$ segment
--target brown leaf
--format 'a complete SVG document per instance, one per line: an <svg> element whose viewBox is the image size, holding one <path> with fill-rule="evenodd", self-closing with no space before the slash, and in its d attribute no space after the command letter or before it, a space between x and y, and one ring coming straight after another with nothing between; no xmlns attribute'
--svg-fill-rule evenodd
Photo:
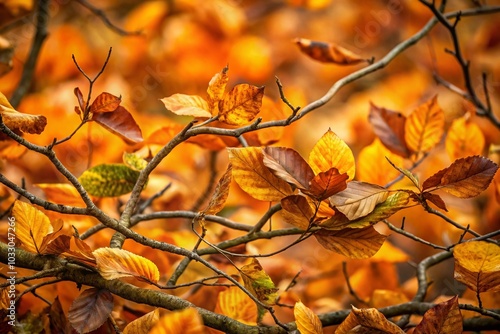
<svg viewBox="0 0 500 334"><path fill-rule="evenodd" d="M373 131L383 144L392 152L402 157L407 158L410 156L410 152L406 144L404 135L405 133L405 127L406 117L399 112L390 110L382 107L379 107L370 102L369 120L373 127Z"/></svg>
<svg viewBox="0 0 500 334"><path fill-rule="evenodd" d="M335 334L369 333L386 334L404 334L405 332L395 324L387 320L383 314L374 308L359 309L353 306L352 307L352 311L348 316L339 326L335 332ZM358 326L362 327L360 331L350 331Z"/></svg>
<svg viewBox="0 0 500 334"><path fill-rule="evenodd" d="M380 248L387 237L377 232L372 226L368 226L368 227L355 229L347 228L340 230L321 230L314 234L320 244L327 249L351 258L359 259L368 258L374 255Z"/></svg>
<svg viewBox="0 0 500 334"><path fill-rule="evenodd" d="M299 195L291 195L286 197L281 200L282 209L281 213L283 218L286 222L307 231L311 223L311 219L314 217L314 212L306 197Z"/></svg>
<svg viewBox="0 0 500 334"><path fill-rule="evenodd" d="M0 92L0 113L3 123L10 129L15 132L18 131L34 134L39 134L43 132L46 125L47 121L46 117L42 115L33 115L29 114L21 113L14 109L4 94Z"/></svg>
<svg viewBox="0 0 500 334"><path fill-rule="evenodd" d="M227 73L229 68L227 66L222 69L222 71L214 75L210 81L207 91L208 97L208 111L213 115L219 115L219 102L223 99L225 91L226 86L229 79Z"/></svg>
<svg viewBox="0 0 500 334"><path fill-rule="evenodd" d="M208 215L212 215L216 214L223 209L226 201L229 194L229 190L232 178L232 166L233 165L229 164L227 170L220 179L216 186L215 190L206 209L202 211L203 214Z"/></svg>
<svg viewBox="0 0 500 334"><path fill-rule="evenodd" d="M68 320L63 309L61 304L59 300L59 296L57 296L50 306L49 314L50 322L50 327L51 333L58 334L64 334L68 333L69 334L72 332L71 325Z"/></svg>
<svg viewBox="0 0 500 334"><path fill-rule="evenodd" d="M337 168L332 168L325 172L321 172L313 178L310 182L310 189L306 192L310 194L318 200L321 201L325 199L346 189L348 177L347 173L340 174Z"/></svg>
<svg viewBox="0 0 500 334"><path fill-rule="evenodd" d="M294 317L296 322L297 328L301 334L323 334L322 324L318 316L314 313L300 301L295 303L294 310Z"/></svg>
<svg viewBox="0 0 500 334"><path fill-rule="evenodd" d="M426 312L425 313L421 322L416 327L413 333L416 334L461 334L463 330L462 321L462 316L459 307L457 295L449 300L438 304Z"/></svg>
<svg viewBox="0 0 500 334"><path fill-rule="evenodd" d="M65 251L62 255L69 258L86 263L92 266L96 266L96 261L95 257L92 253L92 249L82 240L75 236L71 236L69 250Z"/></svg>
<svg viewBox="0 0 500 334"><path fill-rule="evenodd" d="M442 198L438 195L427 192L423 192L423 195L424 199L432 203L442 210L447 211L446 205Z"/></svg>
<svg viewBox="0 0 500 334"><path fill-rule="evenodd" d="M264 87L259 87L247 84L241 84L234 87L219 103L219 120L224 123L231 125L245 125L252 121L260 111L262 104L262 99L264 95Z"/></svg>
<svg viewBox="0 0 500 334"><path fill-rule="evenodd" d="M93 288L89 288L82 292L79 297L76 298L69 309L68 318L71 324L75 330L80 333L86 333L94 330L100 327L108 318L113 308L114 303L112 294L108 290Z"/></svg>
<svg viewBox="0 0 500 334"><path fill-rule="evenodd" d="M85 101L82 93L78 86L74 89L74 93L77 98L80 110L80 112L85 110Z"/></svg>
<svg viewBox="0 0 500 334"><path fill-rule="evenodd" d="M121 102L121 98L106 92L103 92L95 98L90 107L90 112L95 114L96 113L111 112L115 110L119 106Z"/></svg>
<svg viewBox="0 0 500 334"><path fill-rule="evenodd" d="M434 97L414 110L407 119L405 123L405 140L408 147L411 150L415 153L424 153L429 151L433 148L440 142L444 132L445 118L444 113L438 104L436 95Z"/></svg>
<svg viewBox="0 0 500 334"><path fill-rule="evenodd" d="M367 215L373 211L376 205L385 201L389 194L388 190L382 187L368 183L356 181L352 181L347 184L347 189L336 194L330 197L330 203L338 210L344 214L350 221Z"/></svg>
<svg viewBox="0 0 500 334"><path fill-rule="evenodd" d="M279 178L300 189L308 189L310 181L315 177L314 173L311 168L298 152L290 148L280 147L267 147L263 149L263 163L268 168Z"/></svg>
<svg viewBox="0 0 500 334"><path fill-rule="evenodd" d="M136 319L128 324L123 330L123 334L148 334L153 327L158 322L159 318L159 310L158 308Z"/></svg>
<svg viewBox="0 0 500 334"><path fill-rule="evenodd" d="M455 268L454 277L474 291L480 292L493 291L500 291L500 247L496 244L484 241L472 241L459 244L455 246L453 253L455 260Z"/></svg>
<svg viewBox="0 0 500 334"><path fill-rule="evenodd" d="M142 134L141 130L130 113L122 106L120 106L113 111L114 112L98 113L93 115L92 120L95 121L109 131L123 139L127 144L135 144L143 141Z"/></svg>
<svg viewBox="0 0 500 334"><path fill-rule="evenodd" d="M167 110L177 115L187 116L200 117L208 118L212 116L208 109L208 105L206 100L199 96L195 95L177 94L172 94L174 95L161 99L164 104Z"/></svg>
<svg viewBox="0 0 500 334"><path fill-rule="evenodd" d="M326 63L333 63L339 65L351 65L369 61L348 50L332 43L320 42L302 38L298 38L293 41L297 44L300 50L311 58L318 61Z"/></svg>
<svg viewBox="0 0 500 334"><path fill-rule="evenodd" d="M462 158L455 161L448 167L429 177L422 185L422 189L427 191L431 188L441 189L459 198L469 198L477 196L488 187L498 169L498 165L483 156L471 156L473 157Z"/></svg>

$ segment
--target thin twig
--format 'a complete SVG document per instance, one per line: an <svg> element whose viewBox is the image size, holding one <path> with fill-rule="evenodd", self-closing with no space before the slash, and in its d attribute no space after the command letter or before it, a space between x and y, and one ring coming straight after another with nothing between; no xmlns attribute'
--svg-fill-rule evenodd
<svg viewBox="0 0 500 334"><path fill-rule="evenodd" d="M348 288L349 292L355 299L357 301L362 304L366 305L368 303L359 297L359 296L353 288L350 282L349 276L347 270L347 263L348 262L344 261L342 263L342 271Z"/></svg>

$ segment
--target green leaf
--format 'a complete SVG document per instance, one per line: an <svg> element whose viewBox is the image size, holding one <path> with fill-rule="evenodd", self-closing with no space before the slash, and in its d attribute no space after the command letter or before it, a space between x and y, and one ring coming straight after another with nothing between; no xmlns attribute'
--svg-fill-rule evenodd
<svg viewBox="0 0 500 334"><path fill-rule="evenodd" d="M147 165L147 161L142 158L136 154L132 153L124 152L123 157L123 161L125 165L136 171L142 171Z"/></svg>
<svg viewBox="0 0 500 334"><path fill-rule="evenodd" d="M254 258L250 264L246 265L241 268L241 276L243 280L245 287L256 297L262 302L268 305L275 305L278 295L278 290L269 276L263 269L258 260Z"/></svg>
<svg viewBox="0 0 500 334"><path fill-rule="evenodd" d="M91 168L87 170L79 177L79 181L90 195L100 197L116 197L131 192L138 178L140 173L130 168L123 164L103 164Z"/></svg>

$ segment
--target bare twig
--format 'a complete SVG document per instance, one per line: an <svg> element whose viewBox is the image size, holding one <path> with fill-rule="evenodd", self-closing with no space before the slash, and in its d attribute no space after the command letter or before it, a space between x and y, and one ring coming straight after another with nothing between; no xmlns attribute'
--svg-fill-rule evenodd
<svg viewBox="0 0 500 334"><path fill-rule="evenodd" d="M350 282L349 276L347 270L347 263L348 262L344 261L342 263L342 271L348 288L349 292L355 299L357 301L362 304L366 305L368 303L361 298L359 296L353 288Z"/></svg>

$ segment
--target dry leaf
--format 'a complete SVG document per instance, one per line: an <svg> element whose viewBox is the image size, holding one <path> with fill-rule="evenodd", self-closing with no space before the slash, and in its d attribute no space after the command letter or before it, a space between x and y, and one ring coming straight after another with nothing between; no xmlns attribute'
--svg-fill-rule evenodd
<svg viewBox="0 0 500 334"><path fill-rule="evenodd" d="M90 107L90 112L96 114L94 113L112 112L117 109L121 102L121 98L106 92L103 92L97 96L93 102ZM80 104L80 97L77 95L79 102ZM78 94L78 92L75 93Z"/></svg>
<svg viewBox="0 0 500 334"><path fill-rule="evenodd" d="M238 287L232 286L218 294L215 310L216 313L222 314L245 324L255 326L256 324L258 312L257 306L251 298Z"/></svg>
<svg viewBox="0 0 500 334"><path fill-rule="evenodd" d="M46 117L42 115L33 115L29 114L21 113L14 109L4 94L0 92L0 114L3 122L7 127L13 131L19 131L27 133L35 134L39 134L43 132L46 125L47 121Z"/></svg>
<svg viewBox="0 0 500 334"><path fill-rule="evenodd" d="M480 155L483 153L485 142L484 136L481 130L477 124L473 123L466 117L462 117L454 120L447 133L445 145L448 155L452 161L461 158L469 156Z"/></svg>
<svg viewBox="0 0 500 334"><path fill-rule="evenodd" d="M161 99L164 104L167 110L177 115L186 116L200 117L204 118L208 118L212 116L208 109L209 107L206 100L199 96L195 95L177 94L172 94L174 95Z"/></svg>
<svg viewBox="0 0 500 334"><path fill-rule="evenodd" d="M298 38L294 41L303 53L315 60L326 63L332 63L340 65L351 65L363 62L368 62L368 60L363 58L348 50L332 43L329 43L314 41L302 38Z"/></svg>
<svg viewBox="0 0 500 334"><path fill-rule="evenodd" d="M304 230L308 229L311 223L311 219L312 219L314 215L314 211L307 199L307 198L301 195L291 195L282 199L281 202L282 209L281 213L283 218L286 222Z"/></svg>
<svg viewBox="0 0 500 334"><path fill-rule="evenodd" d="M260 111L262 104L262 99L264 95L264 87L259 87L247 84L241 84L236 86L220 101L218 106L219 110L219 120L224 123L231 125L236 125L238 126L247 124L253 120Z"/></svg>
<svg viewBox="0 0 500 334"><path fill-rule="evenodd" d="M41 246L46 235L53 232L53 228L48 217L41 211L37 209L30 204L16 200L12 210L12 214L16 220L16 237L22 244L22 248L30 252L37 253L42 251Z"/></svg>
<svg viewBox="0 0 500 334"><path fill-rule="evenodd" d="M297 328L301 334L322 334L323 332L322 325L319 317L315 314L307 307L300 301L295 303L294 310L294 315Z"/></svg>
<svg viewBox="0 0 500 334"><path fill-rule="evenodd" d="M340 174L337 168L334 167L327 171L318 173L310 182L310 189L306 192L314 197L318 200L321 201L346 189L348 177L347 173Z"/></svg>
<svg viewBox="0 0 500 334"><path fill-rule="evenodd" d="M215 190L206 209L202 211L203 214L208 215L212 215L216 214L223 209L224 206L229 194L229 190L232 178L232 166L233 165L229 164L227 170L220 179L216 186Z"/></svg>
<svg viewBox="0 0 500 334"><path fill-rule="evenodd" d="M100 327L108 318L113 308L113 297L111 293L105 289L89 288L82 292L78 298L73 301L68 313L68 318L73 328L77 330L78 333L88 333Z"/></svg>
<svg viewBox="0 0 500 334"><path fill-rule="evenodd" d="M213 115L218 115L220 111L219 110L219 102L223 99L227 83L229 78L227 73L229 69L227 65L222 71L214 75L210 81L207 91L208 97L208 111Z"/></svg>
<svg viewBox="0 0 500 334"><path fill-rule="evenodd" d="M142 134L141 130L130 113L123 106L119 106L112 112L98 113L93 115L92 120L96 122L112 133L118 136L122 139L128 144L134 144L139 143L143 141Z"/></svg>
<svg viewBox="0 0 500 334"><path fill-rule="evenodd" d="M153 327L158 322L159 318L159 310L158 308L134 320L127 325L123 330L123 334L148 334Z"/></svg>
<svg viewBox="0 0 500 334"><path fill-rule="evenodd" d="M461 334L463 331L462 321L463 321L458 302L458 295L449 300L438 304L426 312L425 313L421 322L416 327L413 334Z"/></svg>
<svg viewBox="0 0 500 334"><path fill-rule="evenodd" d="M175 311L167 314L161 317L148 334L204 334L205 332L203 324L203 320L198 312L195 308L190 307L180 311Z"/></svg>

